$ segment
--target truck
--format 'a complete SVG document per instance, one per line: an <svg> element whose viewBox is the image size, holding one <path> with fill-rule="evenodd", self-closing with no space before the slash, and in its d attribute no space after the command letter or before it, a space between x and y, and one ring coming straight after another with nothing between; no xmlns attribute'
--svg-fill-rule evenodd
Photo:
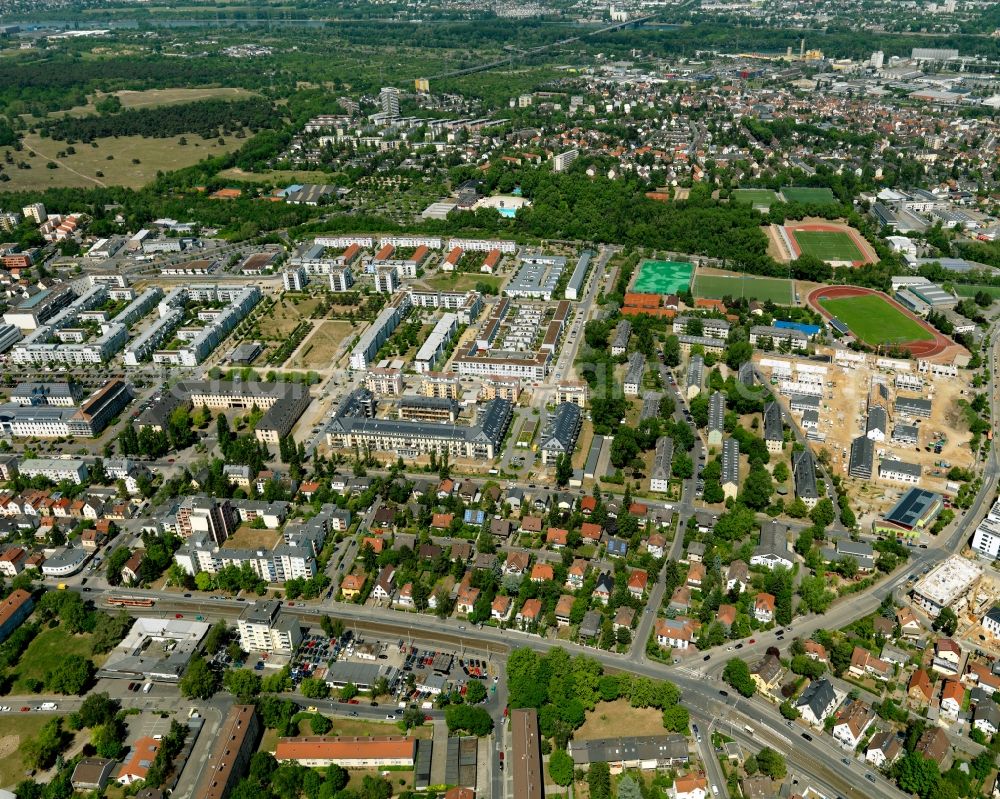
<svg viewBox="0 0 1000 799"><path fill-rule="evenodd" d="M56 703L50 702L43 702L40 706L40 711L54 711L58 709Z"/></svg>

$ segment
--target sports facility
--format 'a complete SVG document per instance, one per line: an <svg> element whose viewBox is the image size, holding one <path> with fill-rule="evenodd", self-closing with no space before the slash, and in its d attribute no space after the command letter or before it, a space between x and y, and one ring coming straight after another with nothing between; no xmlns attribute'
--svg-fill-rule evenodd
<svg viewBox="0 0 1000 799"><path fill-rule="evenodd" d="M762 207L769 208L771 204L778 202L778 197L776 193L769 189L750 188L748 189L736 189L731 192L731 202L736 203L750 204L756 207Z"/></svg>
<svg viewBox="0 0 1000 799"><path fill-rule="evenodd" d="M874 347L882 345L896 345L904 347L915 357L926 358L936 356L955 344L883 293L855 286L825 286L813 290L807 297L808 304L828 319L837 319L859 340Z"/></svg>
<svg viewBox="0 0 1000 799"><path fill-rule="evenodd" d="M836 231L824 231L801 230L793 232L794 238L799 247L800 254L808 254L827 262L846 262L855 263L863 260L862 254L851 238L847 233Z"/></svg>
<svg viewBox="0 0 1000 799"><path fill-rule="evenodd" d="M751 275L728 275L704 274L699 270L694 279L692 292L696 298L721 299L725 297L756 299L762 301L770 301L779 305L794 305L794 284L792 280L781 278L760 277Z"/></svg>
<svg viewBox="0 0 1000 799"><path fill-rule="evenodd" d="M827 222L820 219L793 223L783 226L775 225L769 226L768 233L770 241L769 252L776 260L787 263L798 258L803 254L809 254L835 266L858 266L878 261L872 246L855 230L848 225L840 222Z"/></svg>
<svg viewBox="0 0 1000 799"><path fill-rule="evenodd" d="M836 203L836 199L831 189L824 187L812 188L814 187L782 187L780 193L786 202L791 203L818 205L830 205Z"/></svg>
<svg viewBox="0 0 1000 799"><path fill-rule="evenodd" d="M640 266L630 291L638 293L670 294L685 290L689 287L694 269L693 265L688 262L660 261L646 260Z"/></svg>
<svg viewBox="0 0 1000 799"><path fill-rule="evenodd" d="M1000 298L1000 286L968 284L954 284L955 292L962 297L973 297L980 292L985 292L995 299Z"/></svg>

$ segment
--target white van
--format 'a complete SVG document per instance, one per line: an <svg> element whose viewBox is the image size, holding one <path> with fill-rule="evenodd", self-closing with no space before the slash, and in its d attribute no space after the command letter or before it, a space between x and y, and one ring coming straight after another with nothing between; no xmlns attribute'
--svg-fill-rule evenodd
<svg viewBox="0 0 1000 799"><path fill-rule="evenodd" d="M45 711L54 711L58 709L56 703L50 702L43 702L40 706L40 710Z"/></svg>
<svg viewBox="0 0 1000 799"><path fill-rule="evenodd" d="M152 687L152 683L151 682L147 682L143 687L143 693L149 693Z"/></svg>

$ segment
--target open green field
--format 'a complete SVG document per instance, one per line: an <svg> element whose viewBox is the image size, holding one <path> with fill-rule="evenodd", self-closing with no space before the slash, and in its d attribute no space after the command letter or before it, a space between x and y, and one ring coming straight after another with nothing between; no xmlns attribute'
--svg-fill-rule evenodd
<svg viewBox="0 0 1000 799"><path fill-rule="evenodd" d="M639 293L664 294L671 294L689 288L693 271L693 264L686 262L660 261L646 260L640 265L638 273L633 283L631 291Z"/></svg>
<svg viewBox="0 0 1000 799"><path fill-rule="evenodd" d="M333 367L333 357L344 340L353 336L354 326L351 322L345 321L324 320L317 325L313 332L303 344L294 358L286 365L293 368L316 369L327 369Z"/></svg>
<svg viewBox="0 0 1000 799"><path fill-rule="evenodd" d="M985 292L995 299L1000 298L1000 286L978 285L953 284L957 294L962 297L972 297L979 292Z"/></svg>
<svg viewBox="0 0 1000 799"><path fill-rule="evenodd" d="M731 202L749 204L756 206L768 207L772 204L778 201L777 195L774 191L767 189L736 189L731 192Z"/></svg>
<svg viewBox="0 0 1000 799"><path fill-rule="evenodd" d="M99 92L88 97L86 104L49 114L49 119L64 116L82 116L97 113L95 103L103 97L112 94L118 97L124 109L139 108L147 108L213 99L226 100L245 99L256 95L256 93L242 88L224 87L204 87L200 88L182 88L137 90L124 90L108 93Z"/></svg>
<svg viewBox="0 0 1000 799"><path fill-rule="evenodd" d="M318 170L272 170L261 172L250 172L235 167L218 172L219 177L223 179L248 183L262 183L278 185L298 183L302 184L309 183L329 183L331 179L331 174Z"/></svg>
<svg viewBox="0 0 1000 799"><path fill-rule="evenodd" d="M160 139L137 136L113 137L95 140L96 147L79 143L74 145L75 153L57 159L56 154L69 146L64 142L45 139L30 133L23 137L24 151L14 154L16 160L28 163L31 169L20 169L11 164L4 165L4 171L11 179L0 185L4 191L41 190L60 187L73 188L103 186L120 186L138 188L154 180L158 171L169 171L188 166L210 156L216 156L238 148L243 140L227 137L223 145L217 144L217 139L205 140L199 136L187 135L187 145L180 145L181 136ZM58 168L50 169L45 165L50 161L56 163Z"/></svg>
<svg viewBox="0 0 1000 799"><path fill-rule="evenodd" d="M13 681L10 693L17 695L32 693L25 684L28 679L44 680L46 673L61 661L67 654L78 654L95 661L99 666L105 660L104 655L93 656L92 636L88 634L80 635L68 634L61 626L43 630L31 643L20 659L17 666L12 670L11 675Z"/></svg>
<svg viewBox="0 0 1000 799"><path fill-rule="evenodd" d="M823 308L844 323L856 337L873 346L896 343L929 340L935 338L929 331L877 295L860 296L818 300Z"/></svg>
<svg viewBox="0 0 1000 799"><path fill-rule="evenodd" d="M772 302L781 305L790 305L794 303L794 282L788 279L733 275L735 276L696 274L692 290L695 297L711 299L721 299L727 296L735 298L742 297Z"/></svg>
<svg viewBox="0 0 1000 799"><path fill-rule="evenodd" d="M37 735L40 729L57 714L45 713L18 713L19 708L15 706L13 714L0 715L0 786L12 788L25 777L26 768L23 762L19 748L24 741Z"/></svg>
<svg viewBox="0 0 1000 799"><path fill-rule="evenodd" d="M433 289L443 291L466 291L474 289L477 283L483 283L498 288L503 280L500 276L490 275L483 273L456 273L444 273L422 281Z"/></svg>
<svg viewBox="0 0 1000 799"><path fill-rule="evenodd" d="M818 188L806 187L783 187L780 191L785 200L790 203L795 203L819 205L826 204L834 204L836 199L832 191L828 188L822 187Z"/></svg>
<svg viewBox="0 0 1000 799"><path fill-rule="evenodd" d="M854 242L849 234L839 231L803 231L789 231L798 244L802 254L808 254L828 262L857 262L864 261L865 257Z"/></svg>

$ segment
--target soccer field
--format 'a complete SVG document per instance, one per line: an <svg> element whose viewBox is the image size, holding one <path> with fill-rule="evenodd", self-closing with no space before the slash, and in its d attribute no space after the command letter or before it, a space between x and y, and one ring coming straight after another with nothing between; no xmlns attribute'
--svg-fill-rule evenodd
<svg viewBox="0 0 1000 799"><path fill-rule="evenodd" d="M781 305L792 305L794 301L793 281L787 279L750 276L707 275L699 274L695 277L692 292L697 297L711 299L721 299L727 296L735 298L743 297L771 302Z"/></svg>
<svg viewBox="0 0 1000 799"><path fill-rule="evenodd" d="M646 260L641 265L631 290L638 293L663 294L671 294L689 288L694 265L687 262L659 261Z"/></svg>
<svg viewBox="0 0 1000 799"><path fill-rule="evenodd" d="M866 259L849 234L840 231L810 230L789 230L797 243L802 254L809 254L828 262L861 262Z"/></svg>
<svg viewBox="0 0 1000 799"><path fill-rule="evenodd" d="M783 187L780 191L786 202L817 205L834 204L836 199L832 191L828 188L823 187L819 188L803 187Z"/></svg>
<svg viewBox="0 0 1000 799"><path fill-rule="evenodd" d="M731 202L749 204L756 206L768 207L772 204L778 201L777 195L774 191L767 189L736 189L731 192Z"/></svg>
<svg viewBox="0 0 1000 799"><path fill-rule="evenodd" d="M846 325L856 337L871 345L902 343L916 341L931 340L935 337L925 328L877 295L864 295L829 299L822 298L818 301L827 311Z"/></svg>

